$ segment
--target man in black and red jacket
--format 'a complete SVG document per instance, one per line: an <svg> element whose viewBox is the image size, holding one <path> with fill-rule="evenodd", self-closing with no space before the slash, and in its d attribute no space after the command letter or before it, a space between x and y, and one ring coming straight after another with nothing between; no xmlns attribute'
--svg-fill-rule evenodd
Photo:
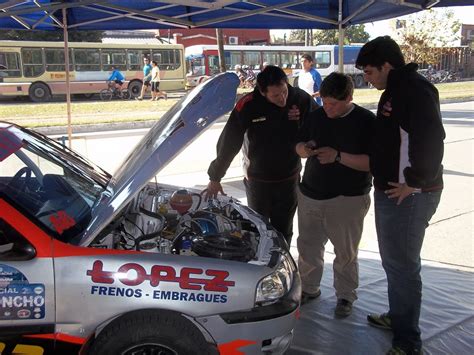
<svg viewBox="0 0 474 355"><path fill-rule="evenodd" d="M376 38L363 46L356 61L356 66L364 71L364 78L379 90L384 90L379 102L373 133L373 140L370 152L370 168L374 178L375 219L382 264L387 275L389 304L389 312L381 314L372 314L368 316L369 324L393 330L392 349L386 354L422 354L422 345L419 326L422 286L420 271L421 267L420 256L425 230L439 203L443 186L442 172L443 142L445 137L440 110L438 92L435 87L417 72L417 65L413 63L406 64L398 44L388 36Z"/></svg>
<svg viewBox="0 0 474 355"><path fill-rule="evenodd" d="M301 165L300 158L295 151L297 133L303 121L309 112L317 108L317 105L307 93L288 84L287 77L281 68L274 66L268 66L257 76L257 86L253 92L246 95L237 102L219 138L217 145L217 158L211 162L208 171L210 181L207 187L206 198L215 196L219 193L224 193L220 182L234 158L242 147L243 152L244 180L249 207L268 218L274 227L283 234L290 246L293 230L293 218L296 210L297 200L296 190L300 175Z"/></svg>

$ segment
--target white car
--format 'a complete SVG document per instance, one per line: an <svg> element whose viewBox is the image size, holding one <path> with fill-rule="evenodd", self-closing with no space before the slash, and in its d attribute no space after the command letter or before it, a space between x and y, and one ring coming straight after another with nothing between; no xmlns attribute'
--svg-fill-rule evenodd
<svg viewBox="0 0 474 355"><path fill-rule="evenodd" d="M214 121L232 109L239 81L234 73L223 73L210 79L183 98L156 124L130 154L113 176L56 142L40 134L7 122L0 123L0 350L2 354L27 352L101 354L177 354L282 353L289 347L299 307L301 288L299 274L283 237L257 213L229 197L204 201L194 192L157 183L152 180L164 166Z"/></svg>

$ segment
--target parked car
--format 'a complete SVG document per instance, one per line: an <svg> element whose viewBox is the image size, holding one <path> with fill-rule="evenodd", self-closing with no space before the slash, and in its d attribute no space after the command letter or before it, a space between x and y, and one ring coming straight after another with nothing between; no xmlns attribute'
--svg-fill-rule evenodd
<svg viewBox="0 0 474 355"><path fill-rule="evenodd" d="M223 73L212 78L188 94L158 121L129 155L115 174L111 175L62 145L38 133L7 122L0 122L0 348L1 354L25 352L32 347L46 352L96 354L208 354L240 352L249 354L283 353L290 345L299 305L301 289L299 274L283 237L262 217L236 200L225 196L205 201L197 193L183 188L162 185L152 180L166 164L212 123L233 107L239 81L234 73Z"/></svg>

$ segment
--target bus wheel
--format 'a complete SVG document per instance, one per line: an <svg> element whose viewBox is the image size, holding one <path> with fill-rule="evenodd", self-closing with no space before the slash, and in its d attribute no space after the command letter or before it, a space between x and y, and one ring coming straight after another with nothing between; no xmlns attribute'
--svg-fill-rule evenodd
<svg viewBox="0 0 474 355"><path fill-rule="evenodd" d="M356 88L360 88L364 86L365 86L365 82L363 78L364 77L360 75L356 75L354 79L354 83Z"/></svg>
<svg viewBox="0 0 474 355"><path fill-rule="evenodd" d="M143 354L186 355L199 354L206 355L217 354L217 349L212 345L207 343L200 331L187 319L177 314L163 310L158 311L148 310L140 310L122 316L115 319L100 332L89 348L88 355L112 355L119 354L124 355Z"/></svg>
<svg viewBox="0 0 474 355"><path fill-rule="evenodd" d="M134 80L130 82L128 86L128 90L132 98L138 97L140 95L142 84L141 82L137 80Z"/></svg>
<svg viewBox="0 0 474 355"><path fill-rule="evenodd" d="M38 82L31 85L29 89L29 95L30 99L34 102L45 102L50 101L51 97L51 93L49 88L46 84Z"/></svg>

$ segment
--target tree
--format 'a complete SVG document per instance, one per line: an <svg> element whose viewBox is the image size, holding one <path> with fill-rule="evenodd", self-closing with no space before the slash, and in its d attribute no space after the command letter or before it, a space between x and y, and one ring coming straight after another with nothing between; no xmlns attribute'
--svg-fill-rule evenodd
<svg viewBox="0 0 474 355"><path fill-rule="evenodd" d="M458 34L461 24L456 19L452 10L448 9L430 9L406 17L406 20L395 20L391 23L395 33L394 38L398 42L401 47L407 62L413 62L431 64L437 64L440 50L433 50L441 47L452 46L454 41L460 39Z"/></svg>
<svg viewBox="0 0 474 355"><path fill-rule="evenodd" d="M355 25L349 26L345 28L344 35L344 44L357 43L364 43L369 40L370 36L365 30L365 25L361 24L359 25ZM338 30L313 30L313 42L317 45L321 45L338 44ZM290 41L304 41L305 30L295 30L290 32Z"/></svg>
<svg viewBox="0 0 474 355"><path fill-rule="evenodd" d="M35 41L63 41L63 33L61 30L55 31L45 31L23 30L0 30L0 40L12 40ZM101 42L103 34L103 31L78 31L70 30L68 33L68 37L69 41L74 42Z"/></svg>

